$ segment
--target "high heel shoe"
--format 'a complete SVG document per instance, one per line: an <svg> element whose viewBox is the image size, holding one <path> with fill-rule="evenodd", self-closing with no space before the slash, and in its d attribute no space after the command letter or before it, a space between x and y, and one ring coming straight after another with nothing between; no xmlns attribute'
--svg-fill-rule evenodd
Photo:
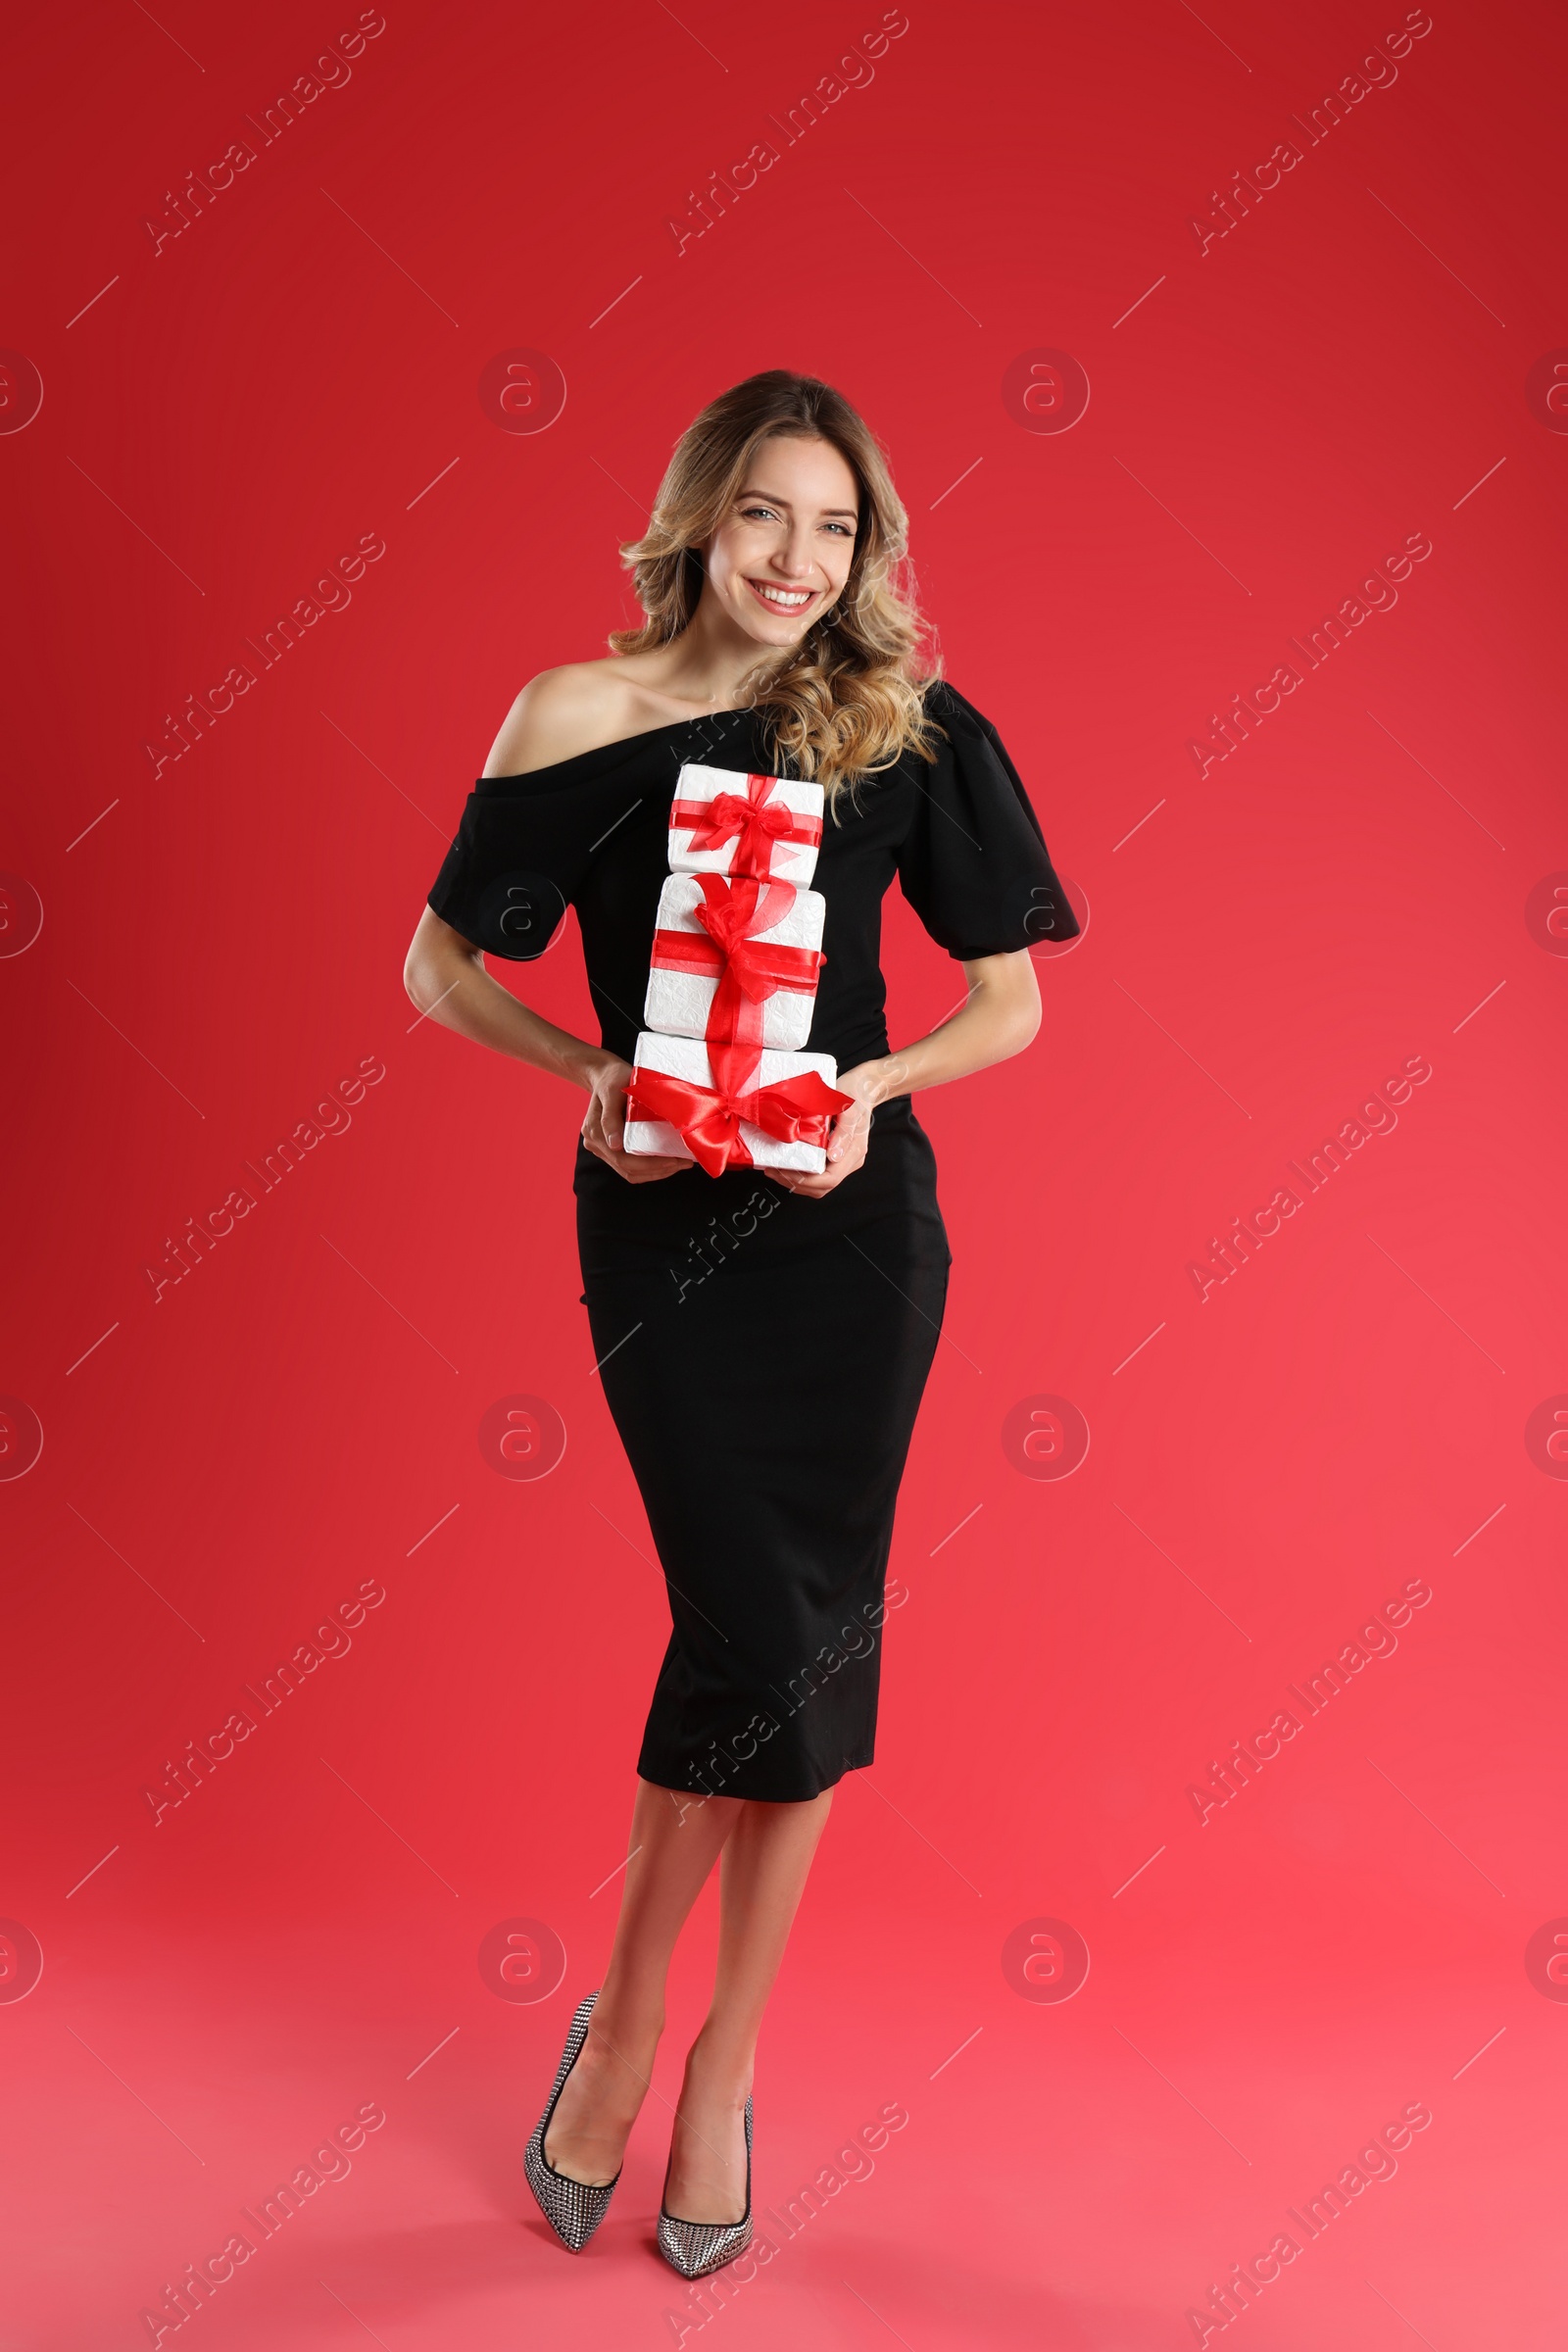
<svg viewBox="0 0 1568 2352"><path fill-rule="evenodd" d="M607 2184L583 2183L558 2172L545 2154L545 2139L562 2092L586 2040L597 1990L582 2001L574 2014L549 2102L525 2148L523 2161L527 2181L544 2216L567 2250L581 2251L601 2223L619 2176Z"/></svg>
<svg viewBox="0 0 1568 2352"><path fill-rule="evenodd" d="M746 2211L736 2224L709 2224L678 2219L666 2211L662 2200L658 2226L658 2245L665 2260L688 2279L698 2278L736 2259L749 2246L753 2235L752 2160L753 2140L753 2102L748 2096L744 2114L747 2162Z"/></svg>

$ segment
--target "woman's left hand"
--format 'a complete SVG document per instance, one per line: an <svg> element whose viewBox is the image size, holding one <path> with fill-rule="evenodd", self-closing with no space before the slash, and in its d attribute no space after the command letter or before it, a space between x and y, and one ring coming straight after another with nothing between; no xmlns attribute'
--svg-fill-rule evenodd
<svg viewBox="0 0 1568 2352"><path fill-rule="evenodd" d="M856 1098L852 1107L837 1114L831 1122L827 1143L827 1166L820 1175L804 1175L793 1171L773 1169L766 1173L801 1197L820 1200L863 1164L867 1151L874 1104L884 1098L885 1062L872 1060L838 1075L837 1090Z"/></svg>

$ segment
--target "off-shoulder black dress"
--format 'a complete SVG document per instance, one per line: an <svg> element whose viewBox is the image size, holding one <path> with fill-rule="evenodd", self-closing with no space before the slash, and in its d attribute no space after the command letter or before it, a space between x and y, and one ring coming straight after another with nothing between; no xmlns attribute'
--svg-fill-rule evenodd
<svg viewBox="0 0 1568 2352"><path fill-rule="evenodd" d="M887 1566L897 1493L943 1317L950 1258L928 1139L904 1097L875 1110L866 1162L824 1199L799 1198L755 1167L630 1185L579 1144L574 1180L585 1302L605 1393L638 1483L664 1571L672 1627L636 1766L644 1780L684 1792L784 1801L808 1799L873 1758ZM663 727L524 775L478 782L427 903L486 954L526 961L544 951L568 904L575 908L604 1048L631 1061L640 1028L677 771L683 762L787 775L759 713L736 711ZM833 1054L841 1071L889 1051L879 952L881 900L895 876L932 938L956 959L1012 952L1078 933L1021 781L991 724L948 685L928 692L936 763L910 754L885 774L862 778L827 818L813 886L825 896L824 956L808 1050Z"/></svg>

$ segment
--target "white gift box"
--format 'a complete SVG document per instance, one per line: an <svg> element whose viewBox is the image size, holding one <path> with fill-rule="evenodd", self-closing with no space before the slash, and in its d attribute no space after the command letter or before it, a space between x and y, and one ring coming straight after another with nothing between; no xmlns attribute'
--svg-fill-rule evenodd
<svg viewBox="0 0 1568 2352"><path fill-rule="evenodd" d="M633 1085L644 1072L658 1073L707 1091L718 1093L708 1044L703 1040L644 1031L637 1041ZM742 1096L812 1074L830 1089L836 1086L836 1060L827 1054L763 1050L759 1053L714 1047L721 1057L730 1052L747 1071ZM742 1117L735 1123L754 1165L818 1174L826 1167L825 1150L821 1144L784 1140ZM636 1104L629 1104L622 1148L629 1153L701 1158L667 1118L641 1116Z"/></svg>
<svg viewBox="0 0 1568 2352"><path fill-rule="evenodd" d="M648 1029L671 1035L739 1040L773 1050L798 1052L807 1045L813 1014L825 909L823 896L783 882L682 873L669 875L662 889L644 1016Z"/></svg>
<svg viewBox="0 0 1568 2352"><path fill-rule="evenodd" d="M668 862L671 871L767 876L807 888L813 878L821 837L824 798L821 785L686 763L679 771L670 817Z"/></svg>

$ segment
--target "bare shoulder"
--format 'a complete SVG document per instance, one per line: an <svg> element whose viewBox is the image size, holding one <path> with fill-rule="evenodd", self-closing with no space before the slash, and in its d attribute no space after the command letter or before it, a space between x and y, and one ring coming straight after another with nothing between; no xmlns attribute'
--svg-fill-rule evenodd
<svg viewBox="0 0 1568 2352"><path fill-rule="evenodd" d="M514 776L556 764L638 731L639 693L619 660L612 658L561 665L538 673L517 695L496 738L483 771L486 777Z"/></svg>

